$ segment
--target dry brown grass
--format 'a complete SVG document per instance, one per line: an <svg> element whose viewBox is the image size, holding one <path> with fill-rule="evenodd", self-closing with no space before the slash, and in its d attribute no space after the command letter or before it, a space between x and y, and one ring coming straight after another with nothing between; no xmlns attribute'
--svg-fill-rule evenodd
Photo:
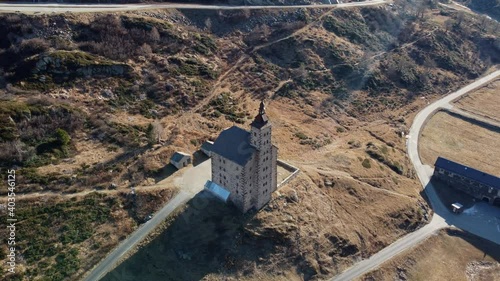
<svg viewBox="0 0 500 281"><path fill-rule="evenodd" d="M455 105L464 110L471 112L500 121L500 79L492 82L478 89L471 93L466 95L462 98L456 101Z"/></svg>
<svg viewBox="0 0 500 281"><path fill-rule="evenodd" d="M75 142L76 150L76 155L67 161L61 161L59 164L43 166L37 169L40 174L49 174L54 172L68 174L76 174L78 169L83 165L88 165L91 167L99 163L104 163L111 160L125 151L121 148L116 146L114 150L109 149L99 141L82 139Z"/></svg>
<svg viewBox="0 0 500 281"><path fill-rule="evenodd" d="M439 234L427 239L423 243L388 262L384 264L379 268L358 279L359 280L440 280L469 281L473 280L496 281L500 280L500 246L467 233L457 230L442 230Z"/></svg>
<svg viewBox="0 0 500 281"><path fill-rule="evenodd" d="M433 165L439 155L449 159L495 175L500 171L500 140L500 134L452 116L444 112L437 112L429 121L422 132L419 148L422 161L426 164Z"/></svg>

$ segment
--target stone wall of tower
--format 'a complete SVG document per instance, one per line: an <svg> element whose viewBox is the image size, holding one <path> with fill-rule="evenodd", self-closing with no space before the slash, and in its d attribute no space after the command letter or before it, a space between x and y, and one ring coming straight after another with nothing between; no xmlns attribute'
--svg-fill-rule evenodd
<svg viewBox="0 0 500 281"><path fill-rule="evenodd" d="M260 128L252 127L251 132L251 142L257 149L255 165L254 186L255 193L252 197L252 207L258 210L270 201L272 193L276 188L275 184L276 182L275 175L277 169L272 167L276 165L275 157L273 157L273 148L271 140L271 124L267 124Z"/></svg>
<svg viewBox="0 0 500 281"><path fill-rule="evenodd" d="M251 129L250 134L251 132L250 140L250 144L257 148L258 149L263 145L265 145L265 142L271 138L271 126L272 125L268 124L261 128L257 128L252 126Z"/></svg>
<svg viewBox="0 0 500 281"><path fill-rule="evenodd" d="M219 155L215 154L212 157L212 181L217 184L223 187L230 192L229 200L239 209L245 213L248 208L250 199L247 194L248 189L246 186L249 180L249 171L245 168Z"/></svg>
<svg viewBox="0 0 500 281"><path fill-rule="evenodd" d="M273 192L277 190L277 184L278 186L277 179L277 161L278 149L277 147L273 145L272 148L272 191L270 192Z"/></svg>
<svg viewBox="0 0 500 281"><path fill-rule="evenodd" d="M240 180L241 190L241 203L238 208L244 213L251 209L253 206L252 202L255 195L255 190L254 192L255 184L255 164L256 158L254 154L252 157L243 168L243 172L241 176L241 182Z"/></svg>

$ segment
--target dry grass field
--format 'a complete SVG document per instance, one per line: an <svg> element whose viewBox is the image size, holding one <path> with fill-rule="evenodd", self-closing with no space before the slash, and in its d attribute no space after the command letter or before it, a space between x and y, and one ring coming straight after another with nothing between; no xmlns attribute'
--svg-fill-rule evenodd
<svg viewBox="0 0 500 281"><path fill-rule="evenodd" d="M430 281L434 280L475 281L496 281L500 280L500 246L467 233L457 230L447 229L441 231L439 234L429 238L418 246L391 261L386 263L379 268L367 274L358 280L423 280Z"/></svg>
<svg viewBox="0 0 500 281"><path fill-rule="evenodd" d="M421 157L424 163L432 165L439 155L441 156L492 174L498 175L500 168L500 162L497 161L500 159L500 134L452 116L444 112L437 112L430 120L422 132L420 144L419 148Z"/></svg>
<svg viewBox="0 0 500 281"><path fill-rule="evenodd" d="M454 105L461 109L491 118L497 121L500 121L500 79L492 82L484 86L456 101Z"/></svg>

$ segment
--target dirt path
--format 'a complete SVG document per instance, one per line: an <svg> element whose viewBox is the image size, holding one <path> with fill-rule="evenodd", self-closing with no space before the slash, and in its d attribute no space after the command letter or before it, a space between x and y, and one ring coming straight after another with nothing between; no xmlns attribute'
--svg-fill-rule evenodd
<svg viewBox="0 0 500 281"><path fill-rule="evenodd" d="M16 195L16 200L25 200L34 198L45 197L71 198L84 196L94 192L102 194L107 194L128 193L132 191L132 189L124 189L102 190L93 189L79 192L71 193L63 193L51 191L43 192L39 192L24 194L20 194ZM172 187L172 184L157 184L148 186L144 186L134 187L134 191L138 191L149 190L153 189L158 190L167 189Z"/></svg>
<svg viewBox="0 0 500 281"><path fill-rule="evenodd" d="M234 64L233 66L228 69L221 75L218 78L214 84L208 95L194 107L188 111L182 114L181 118L188 118L189 113L194 113L198 111L208 104L213 98L217 95L221 85L224 80L250 58L253 54L261 49L272 45L296 36L308 31L310 27L311 27L323 19L327 15L331 13L334 9L329 9L314 20L301 28L284 37L253 47L248 53L244 53ZM282 81L277 88L278 89L282 86L288 81Z"/></svg>

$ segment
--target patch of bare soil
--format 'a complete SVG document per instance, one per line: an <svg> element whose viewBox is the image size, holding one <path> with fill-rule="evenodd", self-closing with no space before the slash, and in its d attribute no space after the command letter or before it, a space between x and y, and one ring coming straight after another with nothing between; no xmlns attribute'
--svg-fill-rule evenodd
<svg viewBox="0 0 500 281"><path fill-rule="evenodd" d="M421 157L423 162L430 165L434 164L438 156L446 158L497 176L500 170L500 139L500 133L492 131L482 127L452 116L444 112L438 112L428 122L422 132L419 148Z"/></svg>
<svg viewBox="0 0 500 281"><path fill-rule="evenodd" d="M419 245L390 261L385 263L379 268L358 279L366 281L371 280L429 280L484 281L500 281L500 246L496 244L459 230L451 229L441 230L438 235L429 238Z"/></svg>
<svg viewBox="0 0 500 281"><path fill-rule="evenodd" d="M496 80L478 89L473 92L466 95L460 99L455 102L455 105L464 110L470 112L486 117L491 118L497 121L500 121L500 80Z"/></svg>
<svg viewBox="0 0 500 281"><path fill-rule="evenodd" d="M60 173L67 174L76 174L78 169L80 169L84 166L88 165L91 167L99 163L104 163L123 153L123 149L117 146L111 148L96 140L86 139L82 139L76 142L75 141L76 154L73 158L63 159L60 163L53 165L42 166L37 169L40 174Z"/></svg>

